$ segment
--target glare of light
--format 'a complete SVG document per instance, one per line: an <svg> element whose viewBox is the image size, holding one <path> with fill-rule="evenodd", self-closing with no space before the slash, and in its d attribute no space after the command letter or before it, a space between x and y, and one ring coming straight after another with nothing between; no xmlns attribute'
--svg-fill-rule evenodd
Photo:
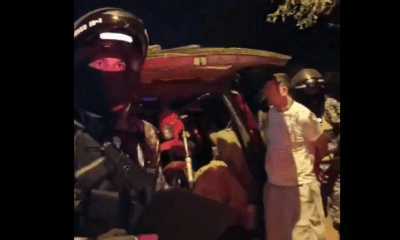
<svg viewBox="0 0 400 240"><path fill-rule="evenodd" d="M124 34L119 33L115 33L105 32L100 34L100 39L107 40L115 40L127 42L132 43L133 41L132 37L129 36Z"/></svg>
<svg viewBox="0 0 400 240"><path fill-rule="evenodd" d="M119 111L124 108L124 105L122 104L120 105L119 105L115 107L110 111L115 112Z"/></svg>
<svg viewBox="0 0 400 240"><path fill-rule="evenodd" d="M306 85L304 84L297 86L294 88L299 89L306 88Z"/></svg>
<svg viewBox="0 0 400 240"><path fill-rule="evenodd" d="M306 80L306 82L307 83L311 84L316 82L316 80L314 79L310 79Z"/></svg>
<svg viewBox="0 0 400 240"><path fill-rule="evenodd" d="M155 101L158 99L156 98L144 98L141 100L146 101Z"/></svg>

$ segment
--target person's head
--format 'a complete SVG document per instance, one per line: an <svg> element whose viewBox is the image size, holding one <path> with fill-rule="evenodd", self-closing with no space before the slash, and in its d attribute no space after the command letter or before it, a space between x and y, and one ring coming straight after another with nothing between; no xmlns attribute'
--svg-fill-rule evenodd
<svg viewBox="0 0 400 240"><path fill-rule="evenodd" d="M321 90L323 87L324 81L321 74L316 70L314 69L302 69L293 77L292 81L296 89L302 90L305 95L308 96L313 96L321 92Z"/></svg>
<svg viewBox="0 0 400 240"><path fill-rule="evenodd" d="M269 79L264 86L264 87L263 91L267 100L269 105L281 109L287 106L289 98L291 97L291 83L289 78L286 74L282 73L278 73L273 75L273 78Z"/></svg>
<svg viewBox="0 0 400 240"><path fill-rule="evenodd" d="M165 178L168 184L172 187L184 188L188 188L189 187L187 175L186 171L187 171L186 167L186 163L183 161L173 161L166 166L164 167L163 172Z"/></svg>
<svg viewBox="0 0 400 240"><path fill-rule="evenodd" d="M116 8L101 8L88 13L77 20L74 24L74 84L75 102L82 108L88 111L102 115L121 104L126 104L135 100L139 92L141 71L147 54L148 44L148 38L142 21L132 14L124 10Z"/></svg>
<svg viewBox="0 0 400 240"><path fill-rule="evenodd" d="M164 140L180 139L179 135L182 131L184 127L183 123L176 112L170 111L164 111L166 112L162 112L159 116L159 127L162 133Z"/></svg>

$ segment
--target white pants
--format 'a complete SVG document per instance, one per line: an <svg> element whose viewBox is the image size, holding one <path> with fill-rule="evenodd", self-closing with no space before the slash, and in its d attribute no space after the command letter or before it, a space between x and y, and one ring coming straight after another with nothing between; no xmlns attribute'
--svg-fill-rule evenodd
<svg viewBox="0 0 400 240"><path fill-rule="evenodd" d="M277 186L270 183L266 183L264 190L265 222L267 240L326 240L325 232L324 213L322 203L322 199L320 191L320 186L318 182L314 182L309 184L304 184L300 186L289 187Z"/></svg>

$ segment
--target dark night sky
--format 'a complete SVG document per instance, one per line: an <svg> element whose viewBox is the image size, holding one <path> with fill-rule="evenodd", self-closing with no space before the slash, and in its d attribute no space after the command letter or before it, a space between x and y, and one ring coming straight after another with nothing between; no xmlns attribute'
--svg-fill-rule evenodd
<svg viewBox="0 0 400 240"><path fill-rule="evenodd" d="M293 56L289 66L298 67L314 67L321 70L339 70L340 42L340 33L329 30L327 26L328 21L320 18L318 26L307 30L300 30L296 28L294 22L272 24L265 21L267 14L275 12L276 6L268 0L185 0L147 0L143 1L135 0L74 0L74 20L91 10L102 7L121 7L135 14L144 21L150 37L150 44L160 44L164 49L186 45L195 44L207 47L243 47L270 51ZM334 16L339 20L339 9Z"/></svg>

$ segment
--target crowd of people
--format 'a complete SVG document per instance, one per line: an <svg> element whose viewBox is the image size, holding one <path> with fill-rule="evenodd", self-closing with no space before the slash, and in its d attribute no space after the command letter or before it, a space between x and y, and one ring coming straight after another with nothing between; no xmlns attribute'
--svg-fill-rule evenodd
<svg viewBox="0 0 400 240"><path fill-rule="evenodd" d="M192 186L192 181L206 177L205 170L220 167L223 171L210 174L212 181L220 181L221 185L213 185L214 191L223 192L225 186L236 185L225 195L211 195L206 185L194 185L194 192L238 209L242 218L238 221L248 230L254 228L255 208L251 207L246 197L251 188L248 166L237 164L245 162L239 147L226 154L219 148L220 142L214 137L212 162L194 174L194 179L188 176L184 165L176 164L168 169L181 168L179 179L172 179L162 172L166 164L160 164L159 148L170 150L171 146L161 142L157 132L162 132L164 138L178 142L178 132L164 127L159 131L150 123L139 119L133 114L140 98L140 78L148 47L148 37L142 21L127 11L115 8L102 8L88 13L74 23L74 129L75 185L81 189L80 197L75 197L75 235L91 235L83 230L90 224L86 222L92 189L112 189L118 192L118 223L112 225L125 231L111 231L98 239L106 239L129 234L134 239L156 239L155 234L145 234L134 229L141 221L140 216L156 191L167 189L172 186L188 188ZM284 73L277 73L267 80L261 91L267 107L258 113L258 127L267 150L265 156L265 168L267 179L263 191L263 207L266 240L282 240L325 239L325 216L331 215L336 230L340 231L340 99L335 99L324 92L324 77L315 69L303 69L292 77ZM178 154L188 165L188 145L177 143L183 150ZM233 131L224 131L225 136L229 134L227 142L233 139L234 146L241 146ZM180 120L173 113L168 113L162 120L175 116L174 123ZM231 165L217 159L234 159ZM131 202L137 202L136 208L131 206ZM322 168L325 163L329 169ZM128 159L137 159L131 163Z"/></svg>

